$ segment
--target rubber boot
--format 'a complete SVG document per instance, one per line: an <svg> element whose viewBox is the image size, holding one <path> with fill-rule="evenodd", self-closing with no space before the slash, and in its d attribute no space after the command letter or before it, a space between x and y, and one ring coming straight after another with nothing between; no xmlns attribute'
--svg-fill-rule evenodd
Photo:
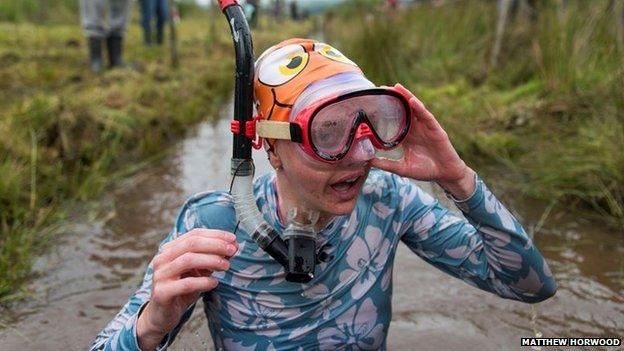
<svg viewBox="0 0 624 351"><path fill-rule="evenodd" d="M90 67L91 71L95 73L99 73L103 69L102 50L102 39L93 37L88 38L89 51L90 63Z"/></svg>
<svg viewBox="0 0 624 351"><path fill-rule="evenodd" d="M122 52L123 38L119 36L109 36L107 39L107 44L110 67L112 68L119 67L124 67L125 63L122 56L123 50Z"/></svg>
<svg viewBox="0 0 624 351"><path fill-rule="evenodd" d="M144 44L147 46L151 46L152 44L152 39L151 28L144 28Z"/></svg>
<svg viewBox="0 0 624 351"><path fill-rule="evenodd" d="M163 44L164 34L164 26L157 26L156 41L157 45L161 45Z"/></svg>

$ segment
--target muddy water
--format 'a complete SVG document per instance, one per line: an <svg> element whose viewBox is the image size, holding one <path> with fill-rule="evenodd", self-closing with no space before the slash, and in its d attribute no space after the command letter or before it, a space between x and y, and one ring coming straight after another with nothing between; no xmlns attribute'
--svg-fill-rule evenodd
<svg viewBox="0 0 624 351"><path fill-rule="evenodd" d="M196 133L179 144L172 155L156 166L148 168L109 194L92 209L85 209L74 218L61 243L37 263L40 276L32 285L37 293L32 301L1 312L3 323L10 325L0 332L0 350L83 350L92 338L113 316L140 282L142 274L157 245L171 227L178 208L190 194L208 189L227 189L229 178L230 138L228 118L219 121L200 125ZM624 337L624 233L569 215L552 214L534 239L549 261L559 284L559 291L555 297L534 307L498 298L474 289L429 267L404 247L400 247L395 266L394 283L393 320L388 340L390 350L518 350L521 336L543 335L548 337L611 336ZM176 350L213 349L200 306L171 349ZM534 228L540 219L542 206L519 203L515 206L528 229ZM269 170L266 160L259 151L256 155L257 174L263 174ZM222 116L231 116L231 112L223 111Z"/></svg>

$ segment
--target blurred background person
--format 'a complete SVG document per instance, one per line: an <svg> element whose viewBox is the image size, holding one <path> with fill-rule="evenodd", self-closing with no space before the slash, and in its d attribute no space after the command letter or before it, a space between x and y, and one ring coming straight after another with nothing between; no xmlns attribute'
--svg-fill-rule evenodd
<svg viewBox="0 0 624 351"><path fill-rule="evenodd" d="M386 5L389 9L394 10L398 7L398 0L386 0Z"/></svg>
<svg viewBox="0 0 624 351"><path fill-rule="evenodd" d="M284 0L273 0L272 8L273 16L276 22L281 23L281 22L283 18L284 4Z"/></svg>
<svg viewBox="0 0 624 351"><path fill-rule="evenodd" d="M250 26L253 28L257 28L258 24L259 1L260 0L247 0L245 10L246 11Z"/></svg>
<svg viewBox="0 0 624 351"><path fill-rule="evenodd" d="M296 2L297 1L291 1L289 5L290 5L290 13L291 19L295 21L299 20L299 15L298 6Z"/></svg>
<svg viewBox="0 0 624 351"><path fill-rule="evenodd" d="M164 29L169 13L168 0L139 0L141 15L141 25L143 29L144 37L144 43L149 47L154 41L153 33L155 33L155 40L156 44L160 45L163 43ZM155 32L153 30L155 24Z"/></svg>
<svg viewBox="0 0 624 351"><path fill-rule="evenodd" d="M81 23L85 31L88 41L90 61L90 69L94 72L100 72L104 66L102 58L102 43L106 40L110 67L120 67L125 65L123 58L123 40L128 20L130 4L130 0L80 0L80 5ZM108 18L108 24L105 23Z"/></svg>

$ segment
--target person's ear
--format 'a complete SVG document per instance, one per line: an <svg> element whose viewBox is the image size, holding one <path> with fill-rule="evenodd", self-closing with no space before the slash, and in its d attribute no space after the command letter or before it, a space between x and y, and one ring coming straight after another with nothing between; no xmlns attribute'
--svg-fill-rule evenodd
<svg viewBox="0 0 624 351"><path fill-rule="evenodd" d="M276 150L276 147L277 149L279 143L277 142L276 141L268 151L268 159L272 167L276 170L278 170L282 168L282 161Z"/></svg>

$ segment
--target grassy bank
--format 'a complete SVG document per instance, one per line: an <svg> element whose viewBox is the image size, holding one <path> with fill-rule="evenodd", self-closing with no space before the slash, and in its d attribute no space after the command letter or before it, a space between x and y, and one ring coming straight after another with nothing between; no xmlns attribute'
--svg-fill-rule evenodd
<svg viewBox="0 0 624 351"><path fill-rule="evenodd" d="M62 222L68 201L93 199L113 182L138 169L144 161L162 153L167 146L180 139L193 124L215 114L219 105L230 96L233 86L233 50L228 25L220 13L213 28L210 13L202 12L183 19L179 27L180 68L170 69L167 48L145 48L141 42L141 34L136 23L131 24L126 47L126 58L135 68L120 69L94 75L88 71L86 49L81 28L76 24L57 24L59 19L36 25L28 22L0 22L0 182L0 303L14 299L28 276L34 259L42 252L58 224ZM277 41L296 35L304 35L311 27L307 24L286 23L277 30L266 25L254 35L256 50L260 51Z"/></svg>
<svg viewBox="0 0 624 351"><path fill-rule="evenodd" d="M359 64L367 75L377 84L403 83L425 102L447 130L460 153L469 163L492 176L496 176L525 194L564 205L588 209L621 229L624 223L624 47L618 47L616 17L608 1L580 1L552 2L540 1L537 18L533 19L520 13L508 23L497 65L490 65L490 56L494 43L497 14L495 2L475 1L453 1L441 6L421 5L392 14L378 13L380 8L348 5L331 15L326 25L328 39Z"/></svg>

